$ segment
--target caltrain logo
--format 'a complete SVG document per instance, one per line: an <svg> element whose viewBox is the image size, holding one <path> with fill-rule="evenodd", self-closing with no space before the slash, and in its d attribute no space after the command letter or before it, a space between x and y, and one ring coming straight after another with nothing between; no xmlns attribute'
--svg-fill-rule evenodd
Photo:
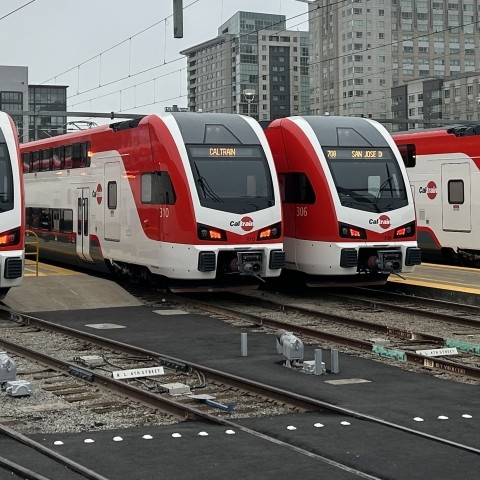
<svg viewBox="0 0 480 480"><path fill-rule="evenodd" d="M102 185L99 183L97 186L95 193L95 196L99 205L102 203Z"/></svg>
<svg viewBox="0 0 480 480"><path fill-rule="evenodd" d="M434 200L437 195L437 187L435 182L433 181L429 181L425 187L420 186L419 189L419 193L426 193L426 194L428 198Z"/></svg>
<svg viewBox="0 0 480 480"><path fill-rule="evenodd" d="M252 230L254 225L253 220L249 217L245 216L247 217L243 217L240 221L231 221L229 226L233 226L240 227L245 231L249 232L248 231Z"/></svg>
<svg viewBox="0 0 480 480"><path fill-rule="evenodd" d="M377 219L369 219L369 224L374 225L378 225L383 229L387 230L386 229L390 228L391 224L390 218L386 215L382 215Z"/></svg>

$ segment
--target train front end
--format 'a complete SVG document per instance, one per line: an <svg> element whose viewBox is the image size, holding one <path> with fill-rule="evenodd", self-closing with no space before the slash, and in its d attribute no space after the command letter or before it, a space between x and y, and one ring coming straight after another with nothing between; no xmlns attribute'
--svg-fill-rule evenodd
<svg viewBox="0 0 480 480"><path fill-rule="evenodd" d="M266 129L271 146L281 142L281 148L272 146L273 152L284 190L285 244L287 268L311 275L312 285L319 277L327 277L330 282L357 284L380 284L385 282L389 275L412 272L415 265L420 263L421 257L416 238L416 225L413 199L405 169L398 150L387 131L376 122L356 117L312 117L281 119Z"/></svg>
<svg viewBox="0 0 480 480"><path fill-rule="evenodd" d="M20 170L19 151L15 127L12 120L7 114L0 112L0 301L4 298L11 287L19 286L22 282L24 273L24 238L25 234L24 213L24 203L23 180Z"/></svg>
<svg viewBox="0 0 480 480"><path fill-rule="evenodd" d="M263 131L257 122L250 118L231 114L216 114L176 113L162 119L168 127L178 149L186 190L186 196L178 192L177 198L189 199L182 209L177 201L178 228L166 226L171 219L164 218L164 232L176 232L170 244L170 253L163 263L164 275L170 279L170 289L178 291L198 281L215 288L241 286L258 286L264 279L279 276L286 260L283 248L282 213L278 182L271 152Z"/></svg>

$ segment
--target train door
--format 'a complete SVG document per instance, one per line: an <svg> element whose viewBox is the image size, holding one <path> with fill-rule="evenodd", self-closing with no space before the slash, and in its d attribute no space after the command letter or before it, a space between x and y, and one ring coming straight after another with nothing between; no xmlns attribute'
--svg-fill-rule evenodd
<svg viewBox="0 0 480 480"><path fill-rule="evenodd" d="M121 175L120 162L109 162L104 165L105 178L106 196L104 204L104 215L105 231L104 235L106 240L115 241L120 241L120 215L119 211L120 191L120 181Z"/></svg>
<svg viewBox="0 0 480 480"><path fill-rule="evenodd" d="M468 163L463 163L459 164L442 164L442 186L441 190L442 194L442 229L448 231L458 231L467 232L471 231L471 203L470 180L470 167Z"/></svg>
<svg viewBox="0 0 480 480"><path fill-rule="evenodd" d="M92 259L90 255L90 241L89 234L90 224L89 220L90 216L90 197L91 193L89 187L79 187L77 190L77 225L76 248L77 255L83 260L88 262L92 262Z"/></svg>

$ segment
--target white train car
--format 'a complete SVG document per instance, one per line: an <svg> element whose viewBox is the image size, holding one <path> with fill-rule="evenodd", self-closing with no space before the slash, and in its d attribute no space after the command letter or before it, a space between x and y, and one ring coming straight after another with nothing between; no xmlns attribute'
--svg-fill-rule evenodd
<svg viewBox="0 0 480 480"><path fill-rule="evenodd" d="M393 137L400 150L416 156L415 166L407 169L415 200L418 229L418 241L424 257L430 260L446 260L470 266L480 266L480 125L433 129L417 132L395 134Z"/></svg>
<svg viewBox="0 0 480 480"><path fill-rule="evenodd" d="M174 113L163 117L149 115L140 119L110 124L21 145L25 177L27 224L40 237L40 257L106 272L122 273L131 277L152 278L174 291L257 287L264 278L279 276L284 263L281 203L277 178L269 146L261 127L252 118L229 114Z"/></svg>
<svg viewBox="0 0 480 480"><path fill-rule="evenodd" d="M24 273L25 233L24 191L18 140L16 129L12 119L5 112L0 112L0 300L4 299L9 289L22 283Z"/></svg>

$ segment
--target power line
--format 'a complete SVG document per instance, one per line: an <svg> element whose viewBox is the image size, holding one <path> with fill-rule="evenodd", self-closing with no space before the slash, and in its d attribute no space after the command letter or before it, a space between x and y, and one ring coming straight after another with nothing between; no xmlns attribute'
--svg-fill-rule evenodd
<svg viewBox="0 0 480 480"><path fill-rule="evenodd" d="M2 20L11 15L31 4L35 2L37 0L31 0L31 1L21 6L7 14L1 17L0 16L0 20Z"/></svg>
<svg viewBox="0 0 480 480"><path fill-rule="evenodd" d="M39 83L42 84L46 83L52 80L56 80L56 78L72 71L82 66L112 50L125 43L130 41L134 38L144 33L154 27L164 22L166 23L167 19L168 19L174 16L172 14L160 20L118 43L110 47L88 59L65 71L52 77L47 80ZM201 0L194 0L193 2L183 8L184 10L195 4Z"/></svg>

